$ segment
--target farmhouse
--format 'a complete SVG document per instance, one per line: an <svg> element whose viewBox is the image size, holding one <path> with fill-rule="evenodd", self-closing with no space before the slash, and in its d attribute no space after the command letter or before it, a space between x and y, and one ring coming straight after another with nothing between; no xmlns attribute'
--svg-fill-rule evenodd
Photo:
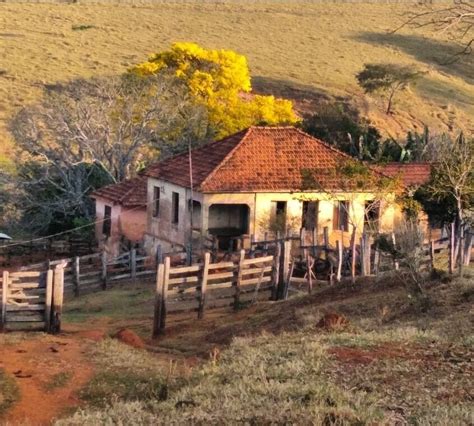
<svg viewBox="0 0 474 426"><path fill-rule="evenodd" d="M327 144L293 127L251 127L228 137L193 150L191 155L192 169L192 181L188 152L151 166L146 170L147 182L147 223L145 235L145 247L152 252L158 243L167 249L182 248L190 241L191 233L195 246L210 234L218 240L220 248L227 249L235 237L253 235L257 238L263 238L265 232L297 232L301 228L322 234L324 227L328 228L331 240L342 239L348 245L353 226L360 233L366 226L375 226L380 230L391 231L400 213L396 205L385 197L384 201L376 201L377 195L371 186L371 182L388 178L381 172L371 168L366 182L355 182L337 173L341 164L363 164ZM367 206L377 206L371 210Z"/></svg>
<svg viewBox="0 0 474 426"><path fill-rule="evenodd" d="M90 196L95 200L96 218L95 236L100 248L105 250L112 255L118 255L122 246L142 242L145 234L147 221L146 204L146 177L140 175L139 177L103 187L93 192Z"/></svg>

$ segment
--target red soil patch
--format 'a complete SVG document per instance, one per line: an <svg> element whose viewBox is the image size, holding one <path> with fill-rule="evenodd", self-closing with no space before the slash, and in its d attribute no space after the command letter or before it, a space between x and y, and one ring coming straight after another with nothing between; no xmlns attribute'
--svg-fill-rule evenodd
<svg viewBox="0 0 474 426"><path fill-rule="evenodd" d="M329 349L329 353L335 356L337 360L344 363L357 364L363 364L365 365L380 359L385 359L402 358L406 359L411 358L406 349L387 344L369 349L365 349L345 347L334 347Z"/></svg>
<svg viewBox="0 0 474 426"><path fill-rule="evenodd" d="M329 331L336 331L345 329L349 326L349 322L345 316L335 313L326 313L320 320L316 325L318 328L322 328Z"/></svg>
<svg viewBox="0 0 474 426"><path fill-rule="evenodd" d="M114 337L123 343L132 347L139 349L143 349L145 348L145 344L141 338L135 333L132 331L128 329L124 328L124 329L119 330Z"/></svg>
<svg viewBox="0 0 474 426"><path fill-rule="evenodd" d="M63 415L68 409L79 406L81 402L77 395L78 391L90 380L93 374L93 370L85 353L90 342L67 335L52 336L48 335L35 337L12 344L5 344L0 347L0 367L15 380L20 390L20 399L6 414L0 422L4 421L8 424L49 425L56 417ZM66 383L58 383L59 374L68 374Z"/></svg>

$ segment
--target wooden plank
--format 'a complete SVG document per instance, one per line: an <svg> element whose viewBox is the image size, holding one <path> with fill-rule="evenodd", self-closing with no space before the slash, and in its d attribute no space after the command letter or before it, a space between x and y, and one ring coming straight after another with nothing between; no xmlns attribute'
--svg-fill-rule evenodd
<svg viewBox="0 0 474 426"><path fill-rule="evenodd" d="M252 265L260 263L272 262L273 260L273 256L267 256L263 257L250 259L244 259L242 263L242 265L246 266L248 265Z"/></svg>
<svg viewBox="0 0 474 426"><path fill-rule="evenodd" d="M2 296L1 317L0 326L2 330L4 330L6 322L6 318L7 298L8 293L9 277L9 272L7 271L3 271L2 278Z"/></svg>
<svg viewBox="0 0 474 426"><path fill-rule="evenodd" d="M152 338L156 338L160 334L161 334L163 330L161 326L162 312L163 302L162 295L163 291L164 275L164 264L160 263L158 266L157 271L156 283L155 294L154 319L153 325Z"/></svg>
<svg viewBox="0 0 474 426"><path fill-rule="evenodd" d="M19 322L44 322L44 316L41 312L40 314L30 315L27 316L23 315L8 315L7 320L7 325L8 323Z"/></svg>
<svg viewBox="0 0 474 426"><path fill-rule="evenodd" d="M80 262L80 258L76 256L74 259L73 272L73 279L72 279L74 287L74 292L77 297L79 294L80 283L81 279Z"/></svg>
<svg viewBox="0 0 474 426"><path fill-rule="evenodd" d="M207 290L210 291L216 290L219 289L232 288L234 284L233 281L227 281L229 282L210 284L212 283L208 283Z"/></svg>
<svg viewBox="0 0 474 426"><path fill-rule="evenodd" d="M198 319L203 319L204 315L206 300L206 293L208 280L210 260L210 253L206 252L204 256L204 262L202 275L201 280L200 297L198 315ZM222 275L221 273L216 275Z"/></svg>
<svg viewBox="0 0 474 426"><path fill-rule="evenodd" d="M197 283L198 281L198 277L196 276L190 276L190 277L170 278L168 284L171 285L178 284Z"/></svg>
<svg viewBox="0 0 474 426"><path fill-rule="evenodd" d="M243 263L245 259L245 250L241 250L240 252L240 256L238 265L236 283L235 289L234 304L234 310L238 310L239 308L240 302L239 297L240 299L240 288L242 279Z"/></svg>
<svg viewBox="0 0 474 426"><path fill-rule="evenodd" d="M41 272L37 271L20 271L16 272L12 272L9 274L11 279L21 278L30 277L39 277L41 274Z"/></svg>
<svg viewBox="0 0 474 426"><path fill-rule="evenodd" d="M8 295L7 299L7 303L12 301L13 300L27 300L40 299L41 297L41 295L28 295L20 294L18 295Z"/></svg>
<svg viewBox="0 0 474 426"><path fill-rule="evenodd" d="M272 278L269 276L265 276L267 277L262 277L262 279L258 278L256 278L241 280L240 285L243 286L254 284L258 284L259 282L264 283L271 282Z"/></svg>
<svg viewBox="0 0 474 426"><path fill-rule="evenodd" d="M166 323L167 309L167 303L168 291L170 272L170 257L166 257L164 264L163 280L162 301L162 306L161 313L160 326L163 333L165 328Z"/></svg>
<svg viewBox="0 0 474 426"><path fill-rule="evenodd" d="M52 323L51 331L54 333L60 333L61 329L62 312L64 292L64 270L61 266L57 266L54 271L53 282L52 319Z"/></svg>
<svg viewBox="0 0 474 426"><path fill-rule="evenodd" d="M210 264L209 266L209 270L219 269L223 269L234 268L236 265L232 262L221 262L219 263Z"/></svg>
<svg viewBox="0 0 474 426"><path fill-rule="evenodd" d="M107 255L105 251L104 250L101 254L102 275L101 277L102 283L102 287L104 291L107 287Z"/></svg>
<svg viewBox="0 0 474 426"><path fill-rule="evenodd" d="M84 262L87 260L95 259L99 259L101 257L101 253L99 252L100 253L96 253L88 255L81 256L80 259L83 263Z"/></svg>
<svg viewBox="0 0 474 426"><path fill-rule="evenodd" d="M208 281L221 280L221 279L232 278L234 277L234 273L232 272L224 272L226 273L209 274L208 277Z"/></svg>
<svg viewBox="0 0 474 426"><path fill-rule="evenodd" d="M249 269L245 269L241 272L243 276L255 274L260 274L262 270L263 269L261 268L253 268ZM264 270L264 272L271 272L273 268L272 266L266 266L263 268Z"/></svg>
<svg viewBox="0 0 474 426"><path fill-rule="evenodd" d="M15 305L7 305L7 314L8 312L29 311L45 311L46 304L31 304L25 303L27 304Z"/></svg>
<svg viewBox="0 0 474 426"><path fill-rule="evenodd" d="M37 282L35 283L13 283L9 286L10 290L15 290L32 289L36 289L45 288L40 286L42 286L42 283Z"/></svg>
<svg viewBox="0 0 474 426"><path fill-rule="evenodd" d="M48 333L51 329L51 311L53 304L53 271L50 268L46 274L46 290L45 311L44 310L45 331Z"/></svg>
<svg viewBox="0 0 474 426"><path fill-rule="evenodd" d="M101 271L95 270L96 271L85 273L81 273L80 276L81 279L93 276L94 277L98 277L100 280L101 276Z"/></svg>
<svg viewBox="0 0 474 426"><path fill-rule="evenodd" d="M343 252L343 248L342 244L343 243L338 240L336 242L337 262L337 267L336 278L337 282L340 282L342 277L342 270Z"/></svg>
<svg viewBox="0 0 474 426"><path fill-rule="evenodd" d="M112 275L107 277L107 281L111 281L123 279L127 278L131 278L130 272L126 274L116 275Z"/></svg>
<svg viewBox="0 0 474 426"><path fill-rule="evenodd" d="M201 267L201 265L193 265L191 266L170 268L169 273L169 275L183 274L186 273L196 272L200 271Z"/></svg>
<svg viewBox="0 0 474 426"><path fill-rule="evenodd" d="M272 275L274 290L273 288L272 298L273 300L277 300L278 296L278 292L279 270L280 266L281 248L281 244L277 242L276 246L276 250L274 258Z"/></svg>

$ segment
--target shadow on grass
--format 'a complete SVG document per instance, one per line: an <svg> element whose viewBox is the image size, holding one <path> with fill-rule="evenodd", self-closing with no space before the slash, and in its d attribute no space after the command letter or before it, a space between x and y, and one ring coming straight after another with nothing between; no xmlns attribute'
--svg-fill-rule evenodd
<svg viewBox="0 0 474 426"><path fill-rule="evenodd" d="M356 40L375 45L386 45L397 48L414 57L418 60L429 65L435 66L440 70L448 74L462 78L469 84L474 84L474 55L463 55L458 57L456 62L450 63L462 49L462 45L414 35L379 33L364 32L354 37Z"/></svg>
<svg viewBox="0 0 474 426"><path fill-rule="evenodd" d="M327 102L335 99L334 97L324 90L313 86L301 84L287 80L260 76L253 76L252 79L253 92L257 94L266 95L272 95L276 97L290 100L294 102L298 111L303 114L312 112L315 106L323 102ZM335 98L339 100L346 101L348 100L345 98Z"/></svg>

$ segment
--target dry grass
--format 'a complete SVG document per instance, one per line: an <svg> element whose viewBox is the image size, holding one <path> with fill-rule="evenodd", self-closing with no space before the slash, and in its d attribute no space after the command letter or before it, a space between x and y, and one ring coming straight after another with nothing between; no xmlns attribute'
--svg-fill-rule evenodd
<svg viewBox="0 0 474 426"><path fill-rule="evenodd" d="M19 397L19 391L18 387L13 379L5 373L5 371L0 367L0 420L1 422L1 417L15 402Z"/></svg>
<svg viewBox="0 0 474 426"><path fill-rule="evenodd" d="M196 323L191 317L169 316L168 334L155 343L157 347L188 350L208 361L181 375L172 374L157 354L131 349L111 339L98 343L91 355L102 371L86 390L91 404L58 424L241 424L376 424L459 425L472 423L473 338L472 304L474 293L472 270L467 270L465 279L431 284L428 290L431 302L427 311L421 314L407 296L402 286L388 277L378 282L368 280L353 287L346 284L319 289L313 296L302 295L282 303L259 304L235 313L222 311ZM349 319L349 327L338 331L324 331L316 325L323 314L335 311L344 314Z"/></svg>
<svg viewBox="0 0 474 426"><path fill-rule="evenodd" d="M423 33L406 31L393 35L386 32L399 24L408 5L367 4L349 5L323 4L305 5L303 10L299 5L202 4L111 5L63 4L0 4L0 17L2 56L0 66L0 118L3 124L0 133L1 148L7 151L6 121L17 109L39 98L43 86L74 78L122 73L131 65L144 60L149 53L166 48L175 40L191 40L212 48L231 48L248 56L255 88L313 101L328 96L349 96L378 124L392 134L401 134L408 128L426 123L436 129L446 130L464 124L471 127L474 110L473 59L449 66L440 65L439 61L455 51L456 47L438 37L424 38ZM401 97L394 116L389 117L380 112L376 101L363 96L353 76L365 62L389 61L414 64L429 72L416 88ZM290 85L300 91L289 90Z"/></svg>

